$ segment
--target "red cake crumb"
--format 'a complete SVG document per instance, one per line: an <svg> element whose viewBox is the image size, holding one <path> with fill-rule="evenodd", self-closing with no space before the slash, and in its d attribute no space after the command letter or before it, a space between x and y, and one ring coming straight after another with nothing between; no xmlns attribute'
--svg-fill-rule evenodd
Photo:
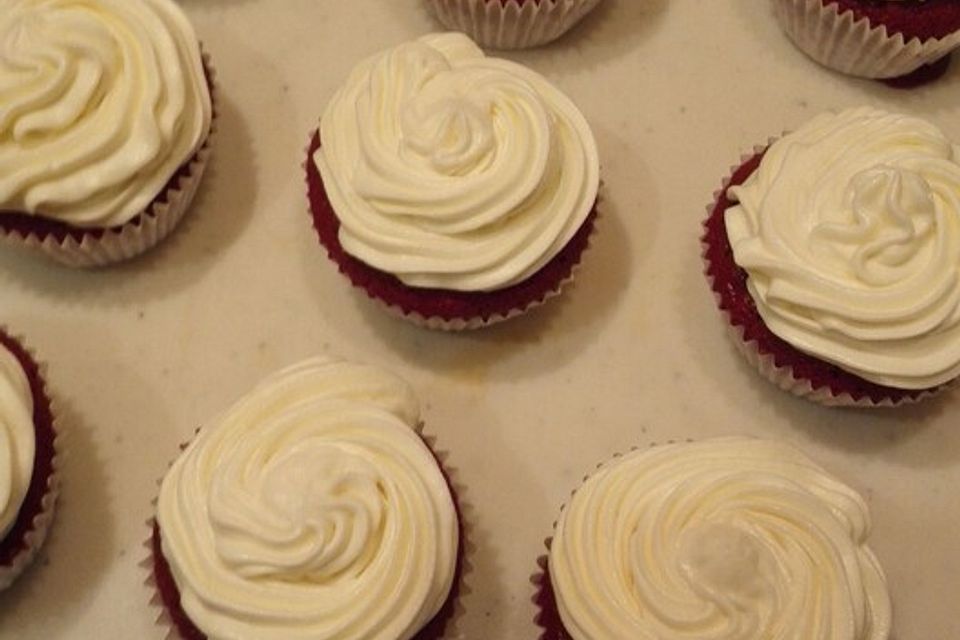
<svg viewBox="0 0 960 640"><path fill-rule="evenodd" d="M174 628L182 640L207 640L207 636L194 625L180 604L180 594L167 561L163 554L161 531L158 522L154 519L150 545L153 563L153 576L156 583L156 588L165 609L173 622ZM430 449L448 486L457 518L459 541L453 581L446 600L438 612L411 640L441 640L447 625L454 613L465 569L464 563L466 540L462 514L458 498L448 473L431 447Z"/></svg>
<svg viewBox="0 0 960 640"><path fill-rule="evenodd" d="M847 393L856 401L866 398L876 404L888 399L896 403L905 400L915 400L927 393L939 390L941 386L928 389L904 390L869 382L832 364L800 351L772 333L764 323L746 286L748 274L735 263L724 222L724 213L734 202L727 197L728 187L724 187L704 225L703 242L705 246L706 275L712 282L712 289L719 297L719 308L729 313L732 326L744 328L744 342L755 343L761 355L772 355L777 367L791 367L796 379L809 381L815 390L826 387L835 397ZM760 152L742 164L733 174L729 186L742 184L759 165L764 152Z"/></svg>
<svg viewBox="0 0 960 640"><path fill-rule="evenodd" d="M23 346L0 330L0 343L10 351L20 364L28 379L34 407L35 451L34 464L30 484L14 525L0 543L0 566L9 567L17 556L28 548L26 537L34 528L34 519L43 512L43 499L47 494L49 489L48 484L54 472L53 463L55 454L54 443L56 436L54 429L50 401L44 390L44 384L37 364Z"/></svg>
<svg viewBox="0 0 960 640"><path fill-rule="evenodd" d="M512 311L525 309L542 300L568 279L588 245L597 213L596 204L574 236L560 252L540 270L524 281L504 289L487 292L468 292L407 286L393 275L373 268L345 252L339 240L340 223L327 197L320 174L313 160L313 155L321 146L319 132L315 132L310 143L305 164L309 201L315 229L329 256L354 285L366 291L368 295L390 306L397 306L406 314L417 313L426 318L438 317L446 321L480 318L487 320L496 316L505 316Z"/></svg>
<svg viewBox="0 0 960 640"><path fill-rule="evenodd" d="M872 25L885 25L889 34L901 33L907 41L912 38L923 40L931 38L942 38L960 29L960 2L956 0L926 0L922 2L900 2L885 0L824 0L825 5L837 4L840 14L852 10L856 20L867 18Z"/></svg>

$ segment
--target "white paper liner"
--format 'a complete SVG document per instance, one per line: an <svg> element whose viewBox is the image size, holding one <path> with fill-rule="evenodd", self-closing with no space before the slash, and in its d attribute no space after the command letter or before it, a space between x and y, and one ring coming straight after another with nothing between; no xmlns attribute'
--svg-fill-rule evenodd
<svg viewBox="0 0 960 640"><path fill-rule="evenodd" d="M703 262L704 273L724 321L727 331L737 350L761 375L781 389L797 396L828 407L887 408L908 404L913 404L938 394L956 383L950 382L912 396L903 396L897 400L887 397L875 401L866 396L856 399L848 391L837 395L827 386L814 388L810 380L797 376L791 366L777 365L773 354L761 353L757 340L746 340L744 326L735 325L730 311L721 308L722 295L714 288L714 279L710 272L711 263L708 258L708 244L705 232L701 239L701 258ZM747 161L767 148L777 139L772 137L766 145L754 147L753 152L742 155L740 162L732 166L727 176L723 179L722 187L714 192L712 202L706 206L707 216L704 222L704 230L722 193L730 184L733 174Z"/></svg>
<svg viewBox="0 0 960 640"><path fill-rule="evenodd" d="M70 268L90 268L103 267L133 258L151 249L170 234L184 216L197 191L211 154L217 128L216 98L217 94L216 74L208 55L204 53L203 57L206 80L210 87L212 110L210 127L198 150L192 154L186 174L178 178L145 210L123 225L105 230L98 236L93 233L84 233L80 240L68 234L62 241L51 235L39 236L33 233L24 234L0 229L0 244L38 254Z"/></svg>
<svg viewBox="0 0 960 640"><path fill-rule="evenodd" d="M10 565L0 566L0 592L11 586L18 576L32 563L44 542L53 519L61 482L60 475L62 437L57 418L57 408L49 393L46 381L46 364L38 360L20 336L8 332L0 325L0 330L17 341L20 345L38 365L38 373L44 394L50 402L51 421L54 433L53 448L53 455L50 474L47 480L47 489L41 500L41 511L33 517L32 528L24 535L25 548L14 557Z"/></svg>
<svg viewBox="0 0 960 640"><path fill-rule="evenodd" d="M574 281L580 270L583 258L590 250L597 231L597 225L602 217L601 213L603 185L601 185L595 206L596 213L585 245L567 277L558 282L553 288L545 292L538 298L528 302L522 306L513 308L505 313L495 313L485 318L481 316L447 319L437 316L426 317L415 311L406 311L399 305L389 303L375 296L367 294L369 298L387 311L390 315L402 319L422 328L449 332L468 331L485 328L520 316L543 305L549 300L560 295L565 287Z"/></svg>
<svg viewBox="0 0 960 640"><path fill-rule="evenodd" d="M464 485L457 479L457 469L447 464L449 452L435 447L436 437L428 434L424 431L425 424L421 421L414 428L436 459L438 468L442 471L458 507L459 529L461 533L458 551L462 565L457 584L451 585L451 590L458 589L455 604L464 594L468 575L472 569L467 554L469 550L465 545L471 538L471 529L468 525L465 514L470 505L463 500L465 490ZM184 640L162 600L155 577L155 566L153 540L154 528L157 522L154 515L144 521L149 533L142 544L146 555L138 564L147 574L143 583L151 592L149 604L156 612L154 624L165 632L164 640ZM155 511L163 478L157 480L157 495L150 501ZM458 616L456 609L446 620L446 631L450 631L451 625ZM186 443L181 446L181 454L188 444ZM168 465L168 469L175 462L176 457ZM195 432L194 437L200 431L199 427Z"/></svg>
<svg viewBox="0 0 960 640"><path fill-rule="evenodd" d="M850 75L875 79L893 78L908 74L920 67L938 60L960 45L960 30L944 38L932 38L921 42L917 37L906 41L901 33L889 35L885 26L872 26L866 17L855 22L853 12L849 10L840 15L837 4L826 6L823 0L772 0L775 13L783 30L799 49L824 66Z"/></svg>
<svg viewBox="0 0 960 640"><path fill-rule="evenodd" d="M508 0L505 4L498 0L428 0L439 21L447 28L464 32L482 46L497 49L516 49L533 47L550 42L561 36L597 5L601 0L530 0L520 3L516 0Z"/></svg>

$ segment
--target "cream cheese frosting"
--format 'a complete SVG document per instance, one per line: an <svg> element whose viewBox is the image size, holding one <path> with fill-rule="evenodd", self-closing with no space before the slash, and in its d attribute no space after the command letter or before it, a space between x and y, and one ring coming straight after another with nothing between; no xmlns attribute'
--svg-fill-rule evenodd
<svg viewBox="0 0 960 640"><path fill-rule="evenodd" d="M419 423L419 405L409 386L396 376L372 367L317 357L273 375L197 434L163 480L157 509L164 554L180 592L182 606L193 623L212 639L408 640L440 610L452 586L458 547L458 521L449 488L432 454L414 429Z"/></svg>
<svg viewBox="0 0 960 640"><path fill-rule="evenodd" d="M6 0L0 15L0 209L45 217L81 228L119 226L145 210L170 179L206 139L211 124L211 102L196 34L178 5L169 0Z"/></svg>
<svg viewBox="0 0 960 640"><path fill-rule="evenodd" d="M903 389L930 388L960 376L960 147L950 142L935 126L917 118L863 107L820 116L769 146L759 167L741 186L730 188L730 197L739 203L726 211L725 224L736 263L748 272L747 287L767 328L795 347L875 383Z"/></svg>
<svg viewBox="0 0 960 640"><path fill-rule="evenodd" d="M340 225L339 240L346 252L375 268L395 275L408 286L468 291L498 290L527 279L550 261L574 235L595 205L599 181L599 162L595 141L586 121L571 101L537 73L513 62L487 57L469 38L459 33L432 34L375 55L358 65L329 104L320 122L321 147L313 157Z"/></svg>
<svg viewBox="0 0 960 640"><path fill-rule="evenodd" d="M556 525L549 558L549 570L563 624L575 640L886 640L890 634L891 609L883 572L866 542L870 529L869 513L861 497L791 446L776 442L735 437L651 447L617 458L600 467L575 493Z"/></svg>
<svg viewBox="0 0 960 640"><path fill-rule="evenodd" d="M19 362L9 350L0 344L0 540L8 533L14 524L27 493L32 478L35 453L35 432L33 420L33 401L28 379Z"/></svg>

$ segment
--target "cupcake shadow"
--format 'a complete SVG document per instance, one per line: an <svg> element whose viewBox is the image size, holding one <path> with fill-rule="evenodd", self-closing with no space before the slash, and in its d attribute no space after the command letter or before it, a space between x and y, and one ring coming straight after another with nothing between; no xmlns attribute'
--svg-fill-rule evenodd
<svg viewBox="0 0 960 640"><path fill-rule="evenodd" d="M7 250L0 252L0 287L12 286L66 303L107 307L121 307L166 297L187 287L209 269L244 230L252 216L256 190L256 168L251 160L255 157L248 128L237 108L221 90L218 97L218 117L212 156L195 198L183 220L173 232L155 248L132 260L105 268L85 270L67 268L35 256Z"/></svg>
<svg viewBox="0 0 960 640"><path fill-rule="evenodd" d="M113 523L107 479L103 472L103 460L92 437L92 430L74 406L54 394L54 399L61 441L61 491L48 539L35 561L6 592L0 593L0 604L4 609L2 620L4 628L14 628L30 637L66 637L79 613L89 607L105 574L114 542ZM37 616L38 602L57 605L42 616Z"/></svg>

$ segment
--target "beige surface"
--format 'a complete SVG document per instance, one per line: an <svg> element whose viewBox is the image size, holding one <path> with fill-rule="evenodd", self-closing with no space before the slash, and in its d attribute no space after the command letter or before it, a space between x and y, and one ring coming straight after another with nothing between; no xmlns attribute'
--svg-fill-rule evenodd
<svg viewBox="0 0 960 640"><path fill-rule="evenodd" d="M534 638L529 578L558 509L584 473L613 453L653 441L724 434L769 435L793 441L866 494L874 511L874 548L887 569L894 599L896 639L936 640L960 637L954 602L960 588L960 435L957 392L914 408L874 413L824 409L783 394L746 367L727 341L700 269L698 235L705 204L740 153L823 109L871 103L928 117L960 141L960 65L933 87L904 93L821 70L789 46L761 0L609 0L569 36L547 49L509 55L548 75L579 104L596 131L604 165L606 214L575 285L545 308L502 326L469 335L439 335L393 320L353 290L325 259L307 219L300 166L307 137L328 98L354 62L369 53L436 28L418 0L183 0L219 72L222 101L218 146L207 181L184 225L162 247L139 261L106 271L75 273L6 252L0 253L0 320L23 335L47 363L69 440L61 508L43 557L0 601L0 638L54 640L64 638L160 638L139 564L157 478L195 427L274 369L322 350L390 367L411 380L426 403L427 425L455 468L470 532L468 590L450 639Z"/></svg>

